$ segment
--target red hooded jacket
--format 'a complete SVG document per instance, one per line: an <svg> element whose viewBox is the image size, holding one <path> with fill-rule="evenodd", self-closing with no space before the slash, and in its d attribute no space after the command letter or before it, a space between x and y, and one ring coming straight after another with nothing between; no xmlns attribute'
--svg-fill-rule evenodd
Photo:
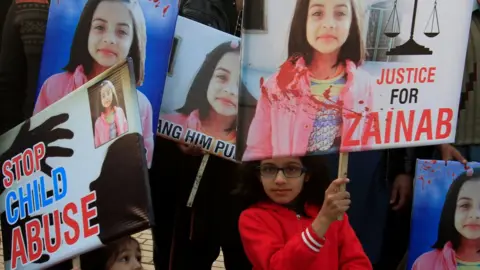
<svg viewBox="0 0 480 270"><path fill-rule="evenodd" d="M239 228L244 248L249 259L253 266L253 270L342 270L371 270L372 266L352 228L349 223L347 214L342 221L336 221L331 224L323 239L319 238L314 232L311 225L319 211L318 207L310 205L305 206L307 217L301 216L283 206L273 203L259 203L242 212L239 222Z"/></svg>

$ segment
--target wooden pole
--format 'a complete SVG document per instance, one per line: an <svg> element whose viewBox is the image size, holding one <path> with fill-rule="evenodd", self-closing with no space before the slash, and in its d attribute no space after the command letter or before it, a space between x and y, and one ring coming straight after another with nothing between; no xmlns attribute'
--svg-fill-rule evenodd
<svg viewBox="0 0 480 270"><path fill-rule="evenodd" d="M340 153L339 156L338 175L337 177L340 178L345 178L347 177L348 165L348 161L349 153ZM346 189L346 185L344 184L340 187L340 191L345 191ZM343 215L337 217L338 220L343 220Z"/></svg>
<svg viewBox="0 0 480 270"><path fill-rule="evenodd" d="M74 257L72 260L72 265L74 270L80 270L81 268L81 263L80 256L76 256L78 257Z"/></svg>

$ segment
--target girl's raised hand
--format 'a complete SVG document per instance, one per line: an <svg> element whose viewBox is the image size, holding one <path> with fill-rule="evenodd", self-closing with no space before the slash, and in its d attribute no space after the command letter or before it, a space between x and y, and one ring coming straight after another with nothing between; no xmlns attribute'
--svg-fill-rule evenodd
<svg viewBox="0 0 480 270"><path fill-rule="evenodd" d="M350 179L344 178L338 178L332 182L325 192L324 202L318 216L319 219L324 220L329 223L328 224L336 220L339 216L343 216L344 213L349 209L351 201L350 198L350 194L346 191L341 191L341 186L348 183Z"/></svg>

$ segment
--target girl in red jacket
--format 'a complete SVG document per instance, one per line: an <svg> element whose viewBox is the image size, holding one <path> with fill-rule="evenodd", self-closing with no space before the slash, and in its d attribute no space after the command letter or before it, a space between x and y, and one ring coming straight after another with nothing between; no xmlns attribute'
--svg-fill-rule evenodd
<svg viewBox="0 0 480 270"><path fill-rule="evenodd" d="M350 206L350 196L348 192L340 190L340 186L347 183L349 179L337 179L332 182L328 181L328 172L322 156L308 156L299 158L293 157L278 158L246 163L242 182L238 192L247 198L250 207L241 214L239 222L239 228L244 248L254 270L335 270L339 269L348 270L372 269L372 266L352 228L345 213ZM343 221L337 221L338 215L343 215Z"/></svg>

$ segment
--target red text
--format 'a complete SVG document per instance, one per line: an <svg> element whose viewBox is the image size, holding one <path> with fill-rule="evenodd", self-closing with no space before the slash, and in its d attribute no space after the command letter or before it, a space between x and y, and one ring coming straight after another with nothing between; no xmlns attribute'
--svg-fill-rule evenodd
<svg viewBox="0 0 480 270"><path fill-rule="evenodd" d="M44 251L51 253L58 251L62 242L64 242L68 245L74 245L81 237L85 239L99 234L99 224L90 225L90 220L97 216L97 211L96 207L90 207L90 204L96 200L96 193L93 191L86 196L81 198L79 207L73 202L68 203L62 210L56 210L52 213L43 215L40 219L34 219L26 223L25 228L26 239L22 238L22 227L15 227L12 232L12 238L11 257L12 269L16 269L18 261L23 265L33 262L39 259ZM62 232L61 227L62 219L64 224L69 228ZM49 224L53 224L53 235ZM80 214L80 218L74 218Z"/></svg>
<svg viewBox="0 0 480 270"><path fill-rule="evenodd" d="M385 84L409 84L428 83L432 83L435 81L435 77L436 67L411 67L409 68L400 68L382 69L380 78L376 81L378 85Z"/></svg>
<svg viewBox="0 0 480 270"><path fill-rule="evenodd" d="M363 145L375 144L404 143L417 142L423 140L427 141L434 140L440 140L448 138L451 134L452 130L453 110L450 108L441 108L436 112L432 112L432 109L401 111L389 111L387 114L387 119L380 119L378 112L373 112L368 115L366 120L361 115L351 114L347 117L351 119L349 126L343 126L346 129L342 141L342 146L348 148ZM365 123L361 134L358 138L354 136L355 132L359 129L362 122ZM380 127L380 122L385 122L385 127L383 132ZM437 120L433 120L435 115Z"/></svg>
<svg viewBox="0 0 480 270"><path fill-rule="evenodd" d="M46 147L44 143L40 142L35 145L31 148L26 149L23 153L19 153L12 158L6 161L2 164L3 184L5 188L10 188L14 181L18 181L21 179L22 175L26 177L30 176L35 172L41 170L41 161L45 156Z"/></svg>

